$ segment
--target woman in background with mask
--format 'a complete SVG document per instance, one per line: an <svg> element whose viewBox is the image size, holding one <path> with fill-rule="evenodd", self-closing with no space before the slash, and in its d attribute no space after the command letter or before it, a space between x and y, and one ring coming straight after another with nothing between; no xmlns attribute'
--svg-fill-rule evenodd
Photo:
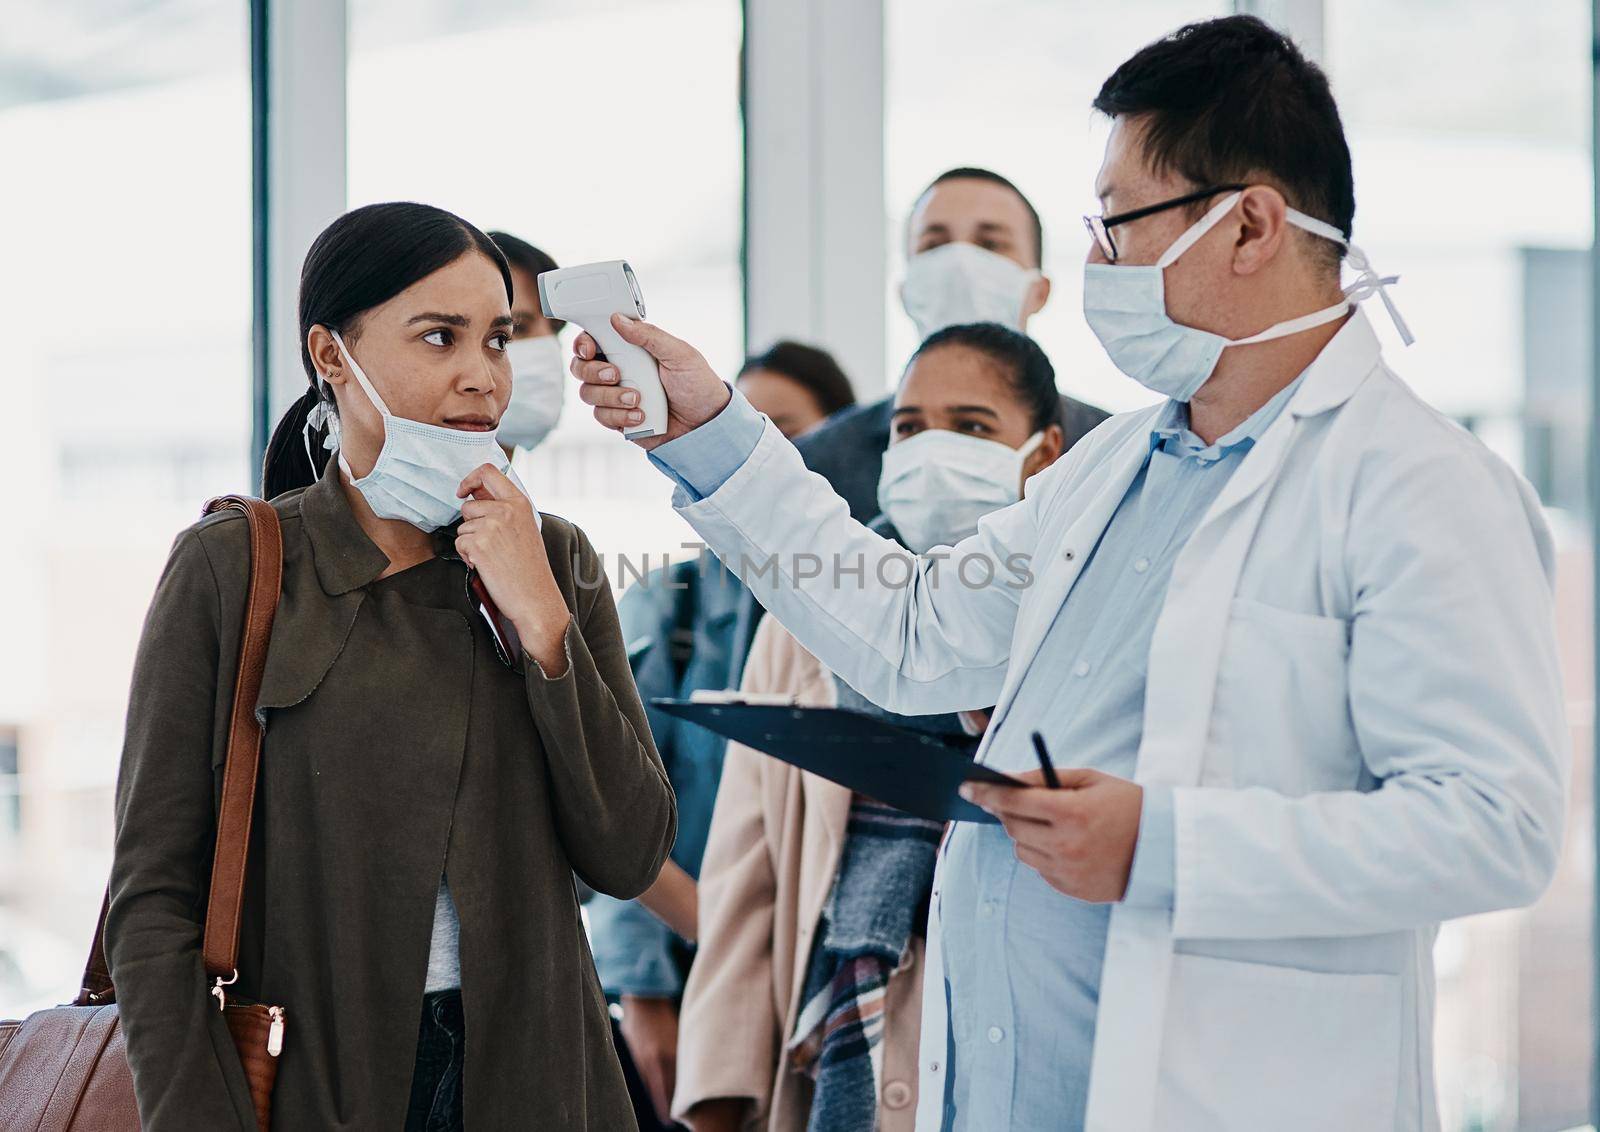
<svg viewBox="0 0 1600 1132"><path fill-rule="evenodd" d="M632 897L653 880L675 836L675 805L636 695L605 576L584 533L560 518L539 515L509 468L496 431L512 398L510 272L501 251L478 229L439 208L410 203L367 206L337 219L310 248L300 280L300 339L309 388L276 429L263 475L284 535L282 588L257 704L265 730L237 977L212 989L201 960L202 922L251 555L246 523L235 512L213 515L179 536L150 610L136 664L117 803L117 833L106 938L144 1130L256 1128L245 1076L213 994L282 1007L286 1016L273 1103L274 1127L460 1129L466 1111L478 1127L633 1128L633 1118L581 923L572 873L599 890Z"/></svg>
<svg viewBox="0 0 1600 1132"><path fill-rule="evenodd" d="M733 742L729 745L699 884L700 950L683 1001L675 1111L696 1132L743 1129L752 1119L770 1132L909 1132L914 1121L923 939L936 848L943 826L889 808ZM879 493L883 514L872 526L919 553L970 535L983 515L1019 500L1026 478L1052 463L1064 449L1054 371L1043 351L1028 337L992 322L948 327L927 338L909 363L898 387ZM805 706L843 706L893 718L835 678L770 616L758 628L741 685L746 692L783 693ZM980 731L984 720L936 716L897 720L922 729Z"/></svg>
<svg viewBox="0 0 1600 1132"><path fill-rule="evenodd" d="M537 276L559 268L555 260L541 249L505 231L493 230L487 234L506 257L512 283L511 314L511 340L506 350L512 373L512 399L500 421L498 437L508 457L512 457L515 449L532 450L547 437L559 421L568 381L558 336L566 322L544 316L538 295Z"/></svg>

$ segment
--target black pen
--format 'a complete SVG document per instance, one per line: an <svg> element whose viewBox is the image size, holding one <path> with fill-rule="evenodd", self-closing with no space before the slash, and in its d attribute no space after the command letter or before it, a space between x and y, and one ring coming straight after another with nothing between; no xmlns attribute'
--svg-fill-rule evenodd
<svg viewBox="0 0 1600 1132"><path fill-rule="evenodd" d="M1051 789L1057 789L1061 786L1048 752L1044 739L1041 733L1035 729L1032 733L1032 739L1044 778L1045 785Z"/></svg>

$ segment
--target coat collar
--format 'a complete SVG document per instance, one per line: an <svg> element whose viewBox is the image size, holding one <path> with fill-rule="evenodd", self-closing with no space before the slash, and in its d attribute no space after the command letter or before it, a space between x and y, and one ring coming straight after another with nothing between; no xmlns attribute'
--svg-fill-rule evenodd
<svg viewBox="0 0 1600 1132"><path fill-rule="evenodd" d="M320 479L304 491L301 501L302 521L321 587L328 596L336 597L364 587L380 577L390 564L389 558L369 537L359 523L342 482L337 460L330 459ZM455 557L453 545L458 522L433 533L435 554L445 557Z"/></svg>
<svg viewBox="0 0 1600 1132"><path fill-rule="evenodd" d="M311 696L341 654L366 595L366 587L381 577L391 561L361 528L341 482L337 462L331 459L321 478L298 496L298 538L292 523L285 523L283 582L257 705L257 715L264 720L264 709L292 707ZM454 525L434 533L435 554L453 558ZM291 496L280 507L286 519L294 515L295 502Z"/></svg>
<svg viewBox="0 0 1600 1132"><path fill-rule="evenodd" d="M389 565L389 559L363 531L345 494L337 459L330 459L320 479L304 491L301 501L302 522L322 589L331 597L346 594L376 580Z"/></svg>
<svg viewBox="0 0 1600 1132"><path fill-rule="evenodd" d="M1297 390L1288 405L1288 413L1295 417L1313 416L1342 405L1358 388L1380 361L1381 355L1380 343L1364 311L1357 306L1350 317L1307 368Z"/></svg>

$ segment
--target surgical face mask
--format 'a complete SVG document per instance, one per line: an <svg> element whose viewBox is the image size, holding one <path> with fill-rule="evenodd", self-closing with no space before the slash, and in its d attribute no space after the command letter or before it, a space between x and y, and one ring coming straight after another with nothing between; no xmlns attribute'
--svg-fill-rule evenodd
<svg viewBox="0 0 1600 1132"><path fill-rule="evenodd" d="M1174 322L1166 311L1163 272L1226 216L1242 194L1234 192L1223 199L1178 237L1152 266L1090 263L1085 266L1084 316L1117 368L1152 391L1185 403L1209 380L1224 348L1268 341L1302 332L1342 317L1354 304L1378 293L1408 346L1414 339L1384 288L1399 276L1380 277L1364 254L1332 226L1289 208L1285 216L1291 224L1346 247L1349 261L1360 277L1344 291L1344 299L1330 307L1273 325L1256 334L1236 340Z"/></svg>
<svg viewBox="0 0 1600 1132"><path fill-rule="evenodd" d="M540 443L554 428L560 416L565 385L565 373L560 343L555 335L512 341L506 348L512 371L513 383L511 400L499 423L498 436L501 442L525 449L531 449Z"/></svg>
<svg viewBox="0 0 1600 1132"><path fill-rule="evenodd" d="M1034 433L1019 448L943 429L930 429L890 445L885 453L878 491L879 506L910 549L920 554L938 545L952 545L976 532L980 517L1020 500L1023 467L1028 456L1042 444L1043 432Z"/></svg>
<svg viewBox="0 0 1600 1132"><path fill-rule="evenodd" d="M901 294L906 313L913 320L922 339L947 326L991 320L1019 332L1023 329L1023 308L1030 286L1041 277L1039 271L1026 269L1006 257L970 243L952 242L914 255L909 259Z"/></svg>
<svg viewBox="0 0 1600 1132"><path fill-rule="evenodd" d="M433 531L457 520L463 501L457 498L457 489L468 474L487 463L510 475L509 460L497 441L497 430L474 432L420 422L393 415L335 330L333 336L356 381L383 418L384 442L371 472L357 480L342 453L338 456L340 468L380 518L404 520L424 531Z"/></svg>

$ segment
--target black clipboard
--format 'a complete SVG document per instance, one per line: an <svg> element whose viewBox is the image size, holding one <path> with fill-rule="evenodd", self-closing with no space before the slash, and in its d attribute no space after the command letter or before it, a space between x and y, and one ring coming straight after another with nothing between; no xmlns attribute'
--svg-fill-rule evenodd
<svg viewBox="0 0 1600 1132"><path fill-rule="evenodd" d="M932 820L997 824L997 818L959 797L958 788L966 780L1020 786L1022 782L971 760L977 740L907 728L859 711L839 708L732 702L706 702L656 698L649 701L656 708L899 809Z"/></svg>

